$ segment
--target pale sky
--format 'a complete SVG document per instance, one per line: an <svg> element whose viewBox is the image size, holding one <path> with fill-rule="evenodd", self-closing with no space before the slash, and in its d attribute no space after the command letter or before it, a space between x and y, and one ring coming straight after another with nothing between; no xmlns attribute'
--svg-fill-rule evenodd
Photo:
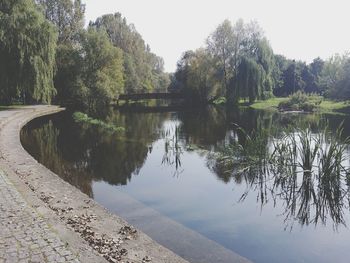
<svg viewBox="0 0 350 263"><path fill-rule="evenodd" d="M227 18L234 22L241 18L247 22L251 20L256 20L264 30L266 36L269 40L275 53L284 55L289 58L300 59L309 62L314 58L319 56L325 59L336 53L341 53L350 50L350 0L225 0L208 0L204 1L196 0L82 0L86 5L86 22L93 20L104 14L119 12L128 19L128 23L133 23L138 31L154 53L164 58L166 71L173 72L179 59L185 50L194 50L204 45L206 39L222 21Z"/></svg>

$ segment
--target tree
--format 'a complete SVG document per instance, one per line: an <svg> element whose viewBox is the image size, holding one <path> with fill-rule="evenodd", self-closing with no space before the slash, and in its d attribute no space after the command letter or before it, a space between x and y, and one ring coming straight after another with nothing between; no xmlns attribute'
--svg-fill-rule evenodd
<svg viewBox="0 0 350 263"><path fill-rule="evenodd" d="M320 76L323 70L323 68L325 63L322 59L318 57L319 58L314 59L312 63L310 65L310 70L313 75L318 79Z"/></svg>
<svg viewBox="0 0 350 263"><path fill-rule="evenodd" d="M185 91L186 87L190 90L194 91L193 84L198 85L197 90L202 88L205 95L207 87L202 81L193 81L189 80L190 76L201 77L204 70L211 71L206 82L211 84L210 92L211 96L226 96L228 103L233 104L238 103L240 96L248 97L252 100L271 97L275 85L274 76L274 69L275 65L273 52L261 29L256 22L251 22L246 24L240 19L233 27L229 20L225 20L209 37L206 42L205 54L199 50L195 52L186 52L180 61L172 83L172 89L179 87L180 90ZM204 61L211 64L206 69L203 65ZM203 58L211 58L205 61ZM191 83L191 88L188 83ZM197 93L197 98L200 98Z"/></svg>
<svg viewBox="0 0 350 263"><path fill-rule="evenodd" d="M50 21L57 27L58 33L58 44L70 44L74 43L79 42L79 34L83 31L84 23L85 5L81 4L81 0L37 0L38 4L42 7L46 18Z"/></svg>
<svg viewBox="0 0 350 263"><path fill-rule="evenodd" d="M260 65L254 60L252 58L244 57L241 62L238 71L237 80L237 84L239 88L239 97L248 98L250 103L254 102L258 98L262 98L262 90L264 74L264 71L261 65Z"/></svg>
<svg viewBox="0 0 350 263"><path fill-rule="evenodd" d="M57 91L56 102L65 104L75 102L75 99L80 98L83 90L83 86L81 78L81 71L82 67L81 56L81 37L84 32L84 21L85 5L81 4L81 0L36 0L46 18L55 26L58 32L56 59L56 74L54 78L54 84Z"/></svg>
<svg viewBox="0 0 350 263"><path fill-rule="evenodd" d="M2 103L10 103L13 98L18 97L22 98L26 104L34 100L49 103L56 92L53 83L55 53L57 34L54 28L43 16L37 9L35 3L31 0L3 0L0 4L0 84L1 88L0 95L0 99Z"/></svg>
<svg viewBox="0 0 350 263"><path fill-rule="evenodd" d="M178 62L177 65L177 69L173 77L172 82L169 89L174 92L184 92L187 87L187 82L189 77L188 74L191 64L192 57L194 56L194 52L192 51L188 51L184 52L181 58Z"/></svg>
<svg viewBox="0 0 350 263"><path fill-rule="evenodd" d="M276 96L284 96L285 93L284 88L284 73L287 68L291 62L285 57L281 55L274 55L275 66L273 69L272 75L274 80L275 86L273 93Z"/></svg>
<svg viewBox="0 0 350 263"><path fill-rule="evenodd" d="M185 95L187 103L192 104L204 104L216 97L219 93L221 83L217 82L214 59L208 51L202 48L195 51L196 52L191 51L185 52L182 58L178 63L178 67L172 82L171 90L181 92Z"/></svg>
<svg viewBox="0 0 350 263"><path fill-rule="evenodd" d="M213 58L207 53L205 49L198 49L191 58L190 65L187 74L188 74L186 86L187 86L186 92L187 98L192 98L192 102L207 103L210 99L216 95L216 91L217 86L214 79L215 70L213 66Z"/></svg>
<svg viewBox="0 0 350 263"><path fill-rule="evenodd" d="M163 59L152 53L150 47L146 45L140 34L136 30L133 24L128 24L126 19L119 13L110 14L97 18L96 22L90 23L90 26L100 30L104 30L115 47L119 48L124 52L125 84L125 91L128 93L133 93L151 91L155 89L160 90L166 89L168 87L162 86L169 84L169 76L163 72L164 70L163 66L164 64Z"/></svg>
<svg viewBox="0 0 350 263"><path fill-rule="evenodd" d="M314 93L318 92L318 89L316 85L316 78L312 73L309 66L305 64L303 66L302 64L301 74L301 78L305 85L304 86L304 90L302 90L306 93Z"/></svg>
<svg viewBox="0 0 350 263"><path fill-rule="evenodd" d="M118 97L118 94L122 93L124 88L123 63L123 58L122 51L112 45L104 31L99 31L93 28L89 28L82 40L83 54L83 60L84 70L82 79L88 91L87 94L87 100L90 108L101 105L107 105L114 99Z"/></svg>
<svg viewBox="0 0 350 263"><path fill-rule="evenodd" d="M348 53L342 55L336 54L324 63L324 66L321 74L320 81L322 88L324 92L325 96L335 99L350 99L350 57Z"/></svg>
<svg viewBox="0 0 350 263"><path fill-rule="evenodd" d="M84 64L83 51L81 47L75 48L69 45L61 45L57 48L56 59L56 65L57 71L54 79L54 83L57 90L57 94L54 101L66 105L74 104L83 105L84 103L84 98L87 91L82 79L83 72L84 68Z"/></svg>
<svg viewBox="0 0 350 263"><path fill-rule="evenodd" d="M275 91L274 94L278 96L287 96L294 93L298 91L305 91L305 80L311 76L308 76L309 72L304 71L304 76L302 70L306 67L305 63L294 61L296 60L286 60L285 58L280 56L276 61L276 65L279 69L280 74L280 78L277 80L278 86Z"/></svg>
<svg viewBox="0 0 350 263"><path fill-rule="evenodd" d="M233 29L231 22L229 20L225 20L222 24L220 24L217 28L209 37L207 41L208 50L217 61L218 65L218 68L220 72L223 87L226 94L230 93L228 90L230 80L233 76L234 71L231 64L233 56L238 54L234 54L234 51L238 44L235 41Z"/></svg>
<svg viewBox="0 0 350 263"><path fill-rule="evenodd" d="M273 91L275 88L275 81L273 77L273 74L276 66L273 51L267 39L263 38L258 41L256 49L256 60L257 64L261 66L261 78L262 83L261 88L259 99L267 99L273 96Z"/></svg>

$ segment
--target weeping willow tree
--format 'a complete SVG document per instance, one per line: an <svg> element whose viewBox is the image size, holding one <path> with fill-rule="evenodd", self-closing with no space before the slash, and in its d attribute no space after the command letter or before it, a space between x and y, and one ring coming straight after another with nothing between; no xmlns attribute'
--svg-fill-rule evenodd
<svg viewBox="0 0 350 263"><path fill-rule="evenodd" d="M272 96L272 93L275 85L272 74L275 66L275 62L272 48L266 38L264 38L256 42L254 49L250 50L243 55L240 60L237 71L237 75L232 80L232 84L236 101L240 98L248 98L250 103L251 103L258 99L266 99Z"/></svg>
<svg viewBox="0 0 350 263"><path fill-rule="evenodd" d="M276 67L276 63L274 55L272 48L269 43L269 41L265 38L263 38L263 39L259 41L257 50L256 51L256 60L261 66L263 70L263 79L261 95L261 99L267 99L273 97L273 91L275 87L276 84L273 75L273 73Z"/></svg>
<svg viewBox="0 0 350 263"><path fill-rule="evenodd" d="M50 103L52 98L56 92L53 82L57 34L54 28L43 16L37 9L37 7L33 0L2 0L0 3L0 102L8 104L15 98L20 98L26 103L37 101L45 103Z"/></svg>
<svg viewBox="0 0 350 263"><path fill-rule="evenodd" d="M262 90L264 81L265 73L263 67L254 60L250 58L243 57L238 68L237 78L235 82L237 89L237 94L236 98L249 98L249 102L253 102L257 99L260 99L262 95Z"/></svg>

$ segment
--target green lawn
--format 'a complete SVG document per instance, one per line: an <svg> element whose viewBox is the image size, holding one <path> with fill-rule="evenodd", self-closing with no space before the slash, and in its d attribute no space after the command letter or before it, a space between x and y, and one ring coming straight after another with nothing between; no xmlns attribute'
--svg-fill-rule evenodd
<svg viewBox="0 0 350 263"><path fill-rule="evenodd" d="M348 108L350 108L350 101L340 101L342 102L337 101L333 101L325 99L321 102L319 110L323 112L328 112L340 110ZM263 101L258 101L248 106L254 109L264 110L275 109L277 108L280 102L288 100L288 98L273 98Z"/></svg>
<svg viewBox="0 0 350 263"><path fill-rule="evenodd" d="M279 98L275 97L277 98L273 98L266 100L262 101L258 101L250 105L249 106L254 109L258 109L263 110L277 108L280 102L285 101L289 98Z"/></svg>
<svg viewBox="0 0 350 263"><path fill-rule="evenodd" d="M342 102L327 100L323 100L320 105L320 109L323 111L333 111L340 110L348 108L350 108L350 101L340 101Z"/></svg>

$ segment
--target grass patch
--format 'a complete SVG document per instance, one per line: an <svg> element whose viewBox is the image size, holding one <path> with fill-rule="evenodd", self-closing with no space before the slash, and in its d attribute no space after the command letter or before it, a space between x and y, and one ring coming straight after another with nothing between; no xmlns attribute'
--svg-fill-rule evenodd
<svg viewBox="0 0 350 263"><path fill-rule="evenodd" d="M329 113L343 110L350 109L350 101L335 101L322 98L323 97L315 96L319 99L321 99L321 103L317 106L315 110L322 112L326 112ZM249 105L249 107L254 109L261 110L273 110L278 108L279 104L287 101L291 98L286 98L277 97L266 100L260 101L258 101ZM242 102L241 101L241 106L245 105L247 105Z"/></svg>
<svg viewBox="0 0 350 263"><path fill-rule="evenodd" d="M98 127L109 132L116 133L123 132L126 130L122 127L119 127L113 124L104 122L104 121L97 119L92 118L87 115L87 114L80 112L76 112L73 114L73 118L75 122L80 123L87 124L89 125Z"/></svg>
<svg viewBox="0 0 350 263"><path fill-rule="evenodd" d="M350 108L350 101L339 101L323 100L320 105L320 110L325 111L333 111L342 110L348 108Z"/></svg>
<svg viewBox="0 0 350 263"><path fill-rule="evenodd" d="M250 105L249 106L254 109L264 110L269 109L277 108L280 103L284 101L288 100L288 98L282 98L274 97L276 98L271 98L266 100L258 101Z"/></svg>

